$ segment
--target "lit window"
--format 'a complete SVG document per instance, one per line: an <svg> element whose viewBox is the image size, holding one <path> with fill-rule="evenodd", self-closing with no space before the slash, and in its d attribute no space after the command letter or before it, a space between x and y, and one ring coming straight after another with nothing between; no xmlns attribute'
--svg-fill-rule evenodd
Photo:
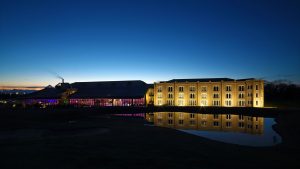
<svg viewBox="0 0 300 169"><path fill-rule="evenodd" d="M184 94L183 93L179 93L178 97L181 99L185 98L184 97Z"/></svg>

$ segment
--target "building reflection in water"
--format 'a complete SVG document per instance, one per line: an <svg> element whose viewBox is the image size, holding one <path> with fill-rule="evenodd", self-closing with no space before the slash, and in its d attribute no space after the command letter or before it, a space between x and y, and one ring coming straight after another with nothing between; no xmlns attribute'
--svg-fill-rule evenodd
<svg viewBox="0 0 300 169"><path fill-rule="evenodd" d="M196 113L176 112L155 112L153 113L147 113L145 117L147 121L152 123L156 126L166 127L171 128L185 130L191 130L212 131L231 132L235 132L251 134L259 135L263 134L264 130L264 117L257 117L241 115L227 114L200 114Z"/></svg>

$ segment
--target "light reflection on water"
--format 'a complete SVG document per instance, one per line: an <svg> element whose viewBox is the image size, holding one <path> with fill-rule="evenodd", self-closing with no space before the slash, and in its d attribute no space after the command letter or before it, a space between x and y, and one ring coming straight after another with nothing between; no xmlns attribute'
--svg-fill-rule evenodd
<svg viewBox="0 0 300 169"><path fill-rule="evenodd" d="M147 121L152 123L156 126L171 128L177 129L177 130L209 139L223 142L228 143L249 146L261 147L264 146L272 146L281 143L281 137L271 128L275 123L274 119L270 118L259 117L249 116L230 114L202 114L196 113L174 112L156 112L154 113L147 113L145 117Z"/></svg>

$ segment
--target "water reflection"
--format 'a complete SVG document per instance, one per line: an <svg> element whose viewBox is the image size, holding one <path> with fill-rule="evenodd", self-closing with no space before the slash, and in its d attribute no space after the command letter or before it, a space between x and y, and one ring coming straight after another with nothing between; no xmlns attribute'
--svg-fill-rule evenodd
<svg viewBox="0 0 300 169"><path fill-rule="evenodd" d="M242 145L255 146L270 146L275 145L281 142L281 137L271 128L275 123L273 119L269 118L249 116L240 115L232 114L200 114L196 113L174 112L157 112L153 113L147 113L145 118L148 122L152 122L156 126L167 127L177 129L181 131L200 136L214 140L230 143Z"/></svg>

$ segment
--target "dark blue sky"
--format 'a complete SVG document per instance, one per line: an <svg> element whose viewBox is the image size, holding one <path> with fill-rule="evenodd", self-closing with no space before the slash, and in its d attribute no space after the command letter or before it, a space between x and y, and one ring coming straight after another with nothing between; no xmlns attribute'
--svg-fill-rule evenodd
<svg viewBox="0 0 300 169"><path fill-rule="evenodd" d="M0 8L0 85L40 85L55 84L59 82L51 72L56 72L62 76L68 81L129 80L139 79L150 82L175 78L200 78L215 77L246 78L250 77L263 78L267 80L282 79L288 79L300 84L300 1L268 1L254 0L192 1L186 0L178 1L172 0L168 1L155 0L119 1L112 0L104 1L49 0L23 1L1 0Z"/></svg>

